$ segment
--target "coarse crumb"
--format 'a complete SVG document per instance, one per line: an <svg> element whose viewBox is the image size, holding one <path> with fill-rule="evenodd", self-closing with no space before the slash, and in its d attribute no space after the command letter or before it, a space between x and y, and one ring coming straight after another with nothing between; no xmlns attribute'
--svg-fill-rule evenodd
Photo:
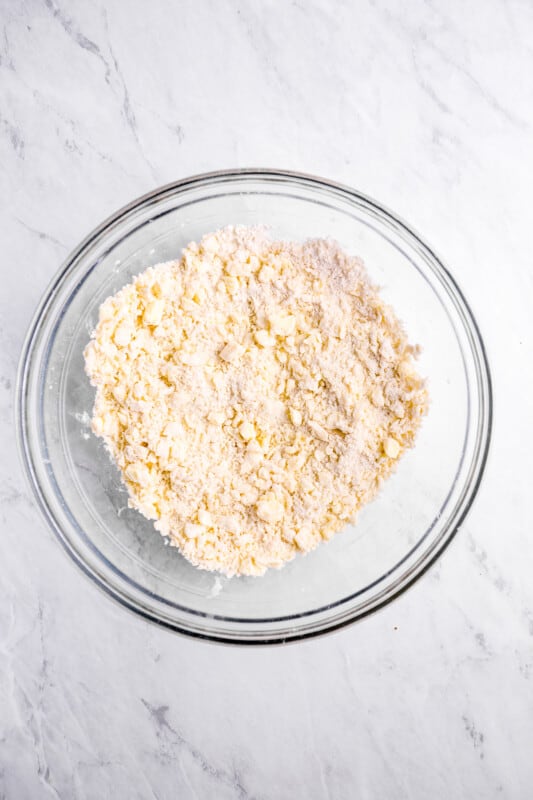
<svg viewBox="0 0 533 800"><path fill-rule="evenodd" d="M412 446L427 404L427 392L413 365L417 349L410 345L392 309L383 303L359 259L346 255L335 242L317 239L302 244L271 241L262 229L230 226L187 246L179 260L149 268L101 305L98 325L85 351L86 370L97 391L91 427L104 441L121 472L133 505L196 566L230 575L261 575L270 567L280 567L299 551L309 551L344 527L375 494L406 448Z"/></svg>

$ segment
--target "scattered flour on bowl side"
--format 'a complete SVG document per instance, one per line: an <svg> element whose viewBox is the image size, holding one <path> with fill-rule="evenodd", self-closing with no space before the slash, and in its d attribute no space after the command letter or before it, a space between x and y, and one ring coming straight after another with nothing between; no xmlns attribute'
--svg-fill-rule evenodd
<svg viewBox="0 0 533 800"><path fill-rule="evenodd" d="M230 226L187 246L179 260L149 268L101 306L98 324L85 351L86 371L97 391L91 428L105 442L128 488L130 505L155 522L155 527L196 566L230 575L259 575L292 559L298 551L308 552L343 528L376 493L405 449L412 446L427 405L427 392L413 365L418 349L410 345L392 309L383 303L360 259L348 256L334 241L316 239L301 244L270 240L264 229Z"/></svg>

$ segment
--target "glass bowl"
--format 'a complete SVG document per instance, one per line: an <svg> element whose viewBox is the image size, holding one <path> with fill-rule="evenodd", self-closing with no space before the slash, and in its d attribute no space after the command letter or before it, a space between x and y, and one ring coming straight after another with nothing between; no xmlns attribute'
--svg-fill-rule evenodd
<svg viewBox="0 0 533 800"><path fill-rule="evenodd" d="M481 480L489 444L492 410L489 368L476 322L454 279L427 245L392 213L355 191L312 176L265 170L237 170L202 175L170 184L138 199L109 218L76 248L53 280L35 316L23 350L18 383L18 433L25 469L45 518L70 556L97 585L127 608L173 630L206 639L249 644L286 642L330 631L361 618L395 598L427 570L453 538L470 507ZM361 512L356 526L350 526L313 552L259 578L228 578L194 568L154 530L152 524L127 506L127 494L116 469L88 425L95 393L85 374L82 353L97 320L99 304L147 266L176 258L188 242L227 224L267 225L276 237L299 241L309 237L333 237L351 254L362 256L372 277L405 324L410 340L423 346L418 370L427 378L432 403L414 449L407 453L376 499Z"/></svg>

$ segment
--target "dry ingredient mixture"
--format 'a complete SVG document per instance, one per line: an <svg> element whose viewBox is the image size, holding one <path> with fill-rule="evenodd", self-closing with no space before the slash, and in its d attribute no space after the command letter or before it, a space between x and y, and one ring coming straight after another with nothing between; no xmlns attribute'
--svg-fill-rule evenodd
<svg viewBox="0 0 533 800"><path fill-rule="evenodd" d="M227 227L188 246L179 260L149 268L101 306L99 322L85 353L86 370L96 391L92 428L103 440L120 469L130 497L130 505L155 522L155 527L196 566L229 574L262 575L268 567L280 567L299 551L309 551L344 527L375 494L405 449L412 445L428 402L424 383L413 368L417 348L410 345L392 309L383 303L359 259L346 255L333 240L311 240L302 244L271 241L262 228Z"/></svg>

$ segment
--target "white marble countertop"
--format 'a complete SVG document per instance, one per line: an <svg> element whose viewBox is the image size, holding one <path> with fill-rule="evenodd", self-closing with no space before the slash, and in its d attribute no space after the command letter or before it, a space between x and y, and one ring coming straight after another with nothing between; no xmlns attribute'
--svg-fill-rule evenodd
<svg viewBox="0 0 533 800"><path fill-rule="evenodd" d="M0 798L115 798L350 798L528 798L533 784L533 615L531 477L533 469L531 188L533 176L533 5L523 0L374 2L186 0L120 1L8 0L0 4L0 149L2 246L0 310L1 571L0 594ZM39 516L19 467L12 417L14 379L23 337L39 297L63 258L87 232L118 207L160 184L195 173L232 166L282 167L321 175L358 187L401 215L425 236L449 265L472 304L487 344L495 385L496 415L491 455L483 486L468 520L438 565L403 597L373 617L338 634L297 645L266 649L226 648L181 638L129 615L96 590L67 559Z"/></svg>

